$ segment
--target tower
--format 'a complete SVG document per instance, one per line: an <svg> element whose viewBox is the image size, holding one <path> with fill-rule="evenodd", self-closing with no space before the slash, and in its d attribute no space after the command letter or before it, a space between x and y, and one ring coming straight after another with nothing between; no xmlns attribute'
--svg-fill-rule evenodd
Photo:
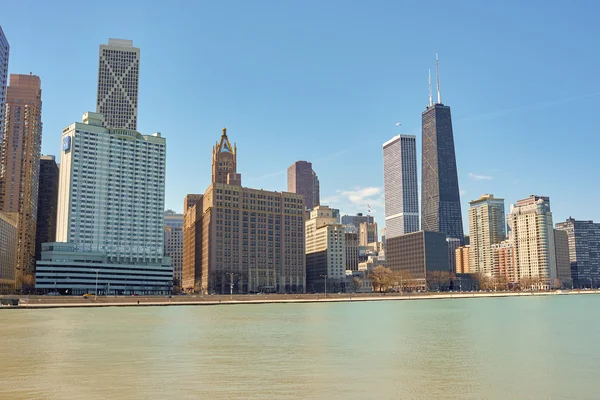
<svg viewBox="0 0 600 400"><path fill-rule="evenodd" d="M492 194L487 194L482 196L478 199L470 202L469 215L470 249L469 259L471 272L479 272L484 273L488 276L498 277L499 271L494 271L494 257L492 246L498 244L506 239L506 229L504 199L495 198Z"/></svg>
<svg viewBox="0 0 600 400"><path fill-rule="evenodd" d="M7 94L5 124L0 163L0 211L18 213L18 245L16 255L16 275L17 285L25 279L28 285L33 284L33 275L35 267L35 249L36 225L38 202L38 188L42 129L41 114L42 110L41 91L41 81L39 77L34 75L21 75L11 74Z"/></svg>
<svg viewBox="0 0 600 400"><path fill-rule="evenodd" d="M213 148L212 157L212 182L241 186L241 174L237 174L237 149L235 144L232 146L227 136L226 128L223 128L220 140Z"/></svg>
<svg viewBox="0 0 600 400"><path fill-rule="evenodd" d="M320 205L320 189L319 180L317 175L312 168L312 163L305 161L296 161L295 163L289 166L287 172L288 176L287 183L287 192L302 194L305 200L304 204L306 209L310 210Z"/></svg>
<svg viewBox="0 0 600 400"><path fill-rule="evenodd" d="M103 126L107 128L123 128L137 130L138 101L138 90L140 55L140 49L133 47L132 40L109 39L108 45L100 45L99 56L97 99L96 112L104 116Z"/></svg>
<svg viewBox="0 0 600 400"><path fill-rule="evenodd" d="M462 245L464 239L456 161L451 114L450 108L441 103L441 99L439 79L439 71L436 58L438 102L427 107L422 114L422 203L422 229L428 231L444 232L449 237L460 239Z"/></svg>
<svg viewBox="0 0 600 400"><path fill-rule="evenodd" d="M1 143L3 134L4 120L5 107L7 86L9 54L10 48L9 44L0 25L0 143Z"/></svg>
<svg viewBox="0 0 600 400"><path fill-rule="evenodd" d="M417 173L416 148L416 137L412 135L398 135L383 144L384 173L386 238L390 238L419 230L418 182Z"/></svg>

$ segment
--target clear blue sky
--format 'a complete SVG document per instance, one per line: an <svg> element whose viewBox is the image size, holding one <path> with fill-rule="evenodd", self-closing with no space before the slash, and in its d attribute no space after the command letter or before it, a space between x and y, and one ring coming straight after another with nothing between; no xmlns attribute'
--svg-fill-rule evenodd
<svg viewBox="0 0 600 400"><path fill-rule="evenodd" d="M440 53L442 101L452 107L464 222L469 201L487 192L506 199L506 206L531 194L550 195L555 223L569 217L600 220L598 176L600 140L597 105L600 99L598 38L600 34L597 18L600 6L592 1L547 2L411 1L177 1L159 2L106 0L101 2L4 0L0 9L0 22L11 45L9 73L33 73L41 76L43 88L43 153L59 155L60 130L95 108L98 46L111 38L131 39L141 50L139 129L144 135L159 131L168 139L166 207L182 211L185 193L202 193L210 183L211 147L219 138L221 128L226 125L231 140L238 143L238 168L245 186L276 190L286 190L286 168L296 160L310 160L320 179L322 200L346 213L365 211L369 202L379 223L383 225L383 192L382 143L399 133L416 134L420 153L421 113L428 102L427 71L435 68L435 51Z"/></svg>

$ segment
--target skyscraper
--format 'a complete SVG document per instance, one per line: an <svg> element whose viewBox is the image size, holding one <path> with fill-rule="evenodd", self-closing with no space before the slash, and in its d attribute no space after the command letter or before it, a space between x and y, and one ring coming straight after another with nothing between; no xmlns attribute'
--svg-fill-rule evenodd
<svg viewBox="0 0 600 400"><path fill-rule="evenodd" d="M459 189L452 123L450 107L444 105L441 101L438 71L437 87L438 101L433 105L430 85L430 104L422 114L422 185L421 190L422 212L422 229L428 231L445 232L448 237L459 238L463 244L464 238Z"/></svg>
<svg viewBox="0 0 600 400"><path fill-rule="evenodd" d="M8 67L10 47L6 37L5 36L1 26L0 27L0 144L2 141L2 137L4 129L4 121L6 98L7 85L8 73Z"/></svg>
<svg viewBox="0 0 600 400"><path fill-rule="evenodd" d="M494 198L493 194L485 194L478 199L470 202L469 215L470 249L470 271L474 273L476 272L483 273L490 277L492 276L497 277L500 271L494 271L494 255L492 249L492 245L500 243L506 239L506 229L504 199Z"/></svg>
<svg viewBox="0 0 600 400"><path fill-rule="evenodd" d="M91 112L84 114L82 123L74 123L62 130L62 147L59 180L59 193L56 243L42 244L42 259L37 264L37 288L44 290L52 289L67 290L74 294L95 290L96 279L101 293L119 294L140 293L163 294L169 292L173 273L169 258L163 257L164 223L163 219L165 188L166 142L159 132L148 136L126 128L109 129L102 126L103 115ZM71 279L74 269L82 275L77 280Z"/></svg>
<svg viewBox="0 0 600 400"><path fill-rule="evenodd" d="M367 246L372 243L378 242L378 234L377 223L365 223L360 223L359 232L359 246Z"/></svg>
<svg viewBox="0 0 600 400"><path fill-rule="evenodd" d="M549 197L532 195L527 198L518 201L515 205L511 205L511 209L507 217L508 225L510 229L509 241L512 248L512 258L515 280L521 283L526 282L525 287L535 286L539 288L548 287L553 284L553 280L557 278L555 246L554 241L554 230ZM473 238L471 238L471 248L473 245Z"/></svg>
<svg viewBox="0 0 600 400"><path fill-rule="evenodd" d="M173 277L181 286L182 275L183 253L183 233L184 215L175 213L171 209L164 212L164 255L171 258L171 265L173 268Z"/></svg>
<svg viewBox="0 0 600 400"><path fill-rule="evenodd" d="M203 195L187 195L184 202L183 286L186 291L196 291L214 293L239 293L258 292L303 293L306 286L305 277L303 196L291 193L267 191L241 187L241 176L237 171L235 146L231 145L224 128L220 140L214 147L212 160L213 181Z"/></svg>
<svg viewBox="0 0 600 400"><path fill-rule="evenodd" d="M383 144L384 170L385 212L386 237L391 238L401 235L418 231L419 227L418 186L416 154L416 137L411 135L398 135Z"/></svg>
<svg viewBox="0 0 600 400"><path fill-rule="evenodd" d="M40 157L42 129L41 114L42 110L41 91L41 82L39 77L34 75L19 75L11 74L7 94L5 123L0 162L0 211L19 213L18 228L18 246L16 256L16 272L17 286L25 279L32 282L35 266L35 247Z"/></svg>
<svg viewBox="0 0 600 400"><path fill-rule="evenodd" d="M132 40L109 39L108 45L100 45L99 54L98 85L97 92L97 103L96 112L104 116L103 126L107 128L123 128L137 130L139 69L140 61L140 49L133 47Z"/></svg>
<svg viewBox="0 0 600 400"><path fill-rule="evenodd" d="M304 197L304 204L306 209L310 210L320 204L320 187L318 178L312 167L312 163L305 161L298 161L288 167L287 174L288 172L287 188L288 192L293 193L302 194Z"/></svg>
<svg viewBox="0 0 600 400"><path fill-rule="evenodd" d="M592 285L597 288L600 284L600 223L589 220L577 220L570 218L563 222L556 224L556 229L566 231L568 236L569 254L573 282L576 287L588 287Z"/></svg>
<svg viewBox="0 0 600 400"><path fill-rule="evenodd" d="M350 215L343 215L341 218L341 224L348 226L352 226L356 229L351 230L354 232L359 233L360 229L360 225L363 223L370 223L370 224L374 223L374 217L370 215L363 215L362 213L358 213L354 216Z"/></svg>
<svg viewBox="0 0 600 400"><path fill-rule="evenodd" d="M39 187L38 194L38 209L36 235L36 240L35 259L40 261L41 253L41 243L55 242L56 234L57 211L58 201L58 193L59 169L54 156L41 155L40 160Z"/></svg>

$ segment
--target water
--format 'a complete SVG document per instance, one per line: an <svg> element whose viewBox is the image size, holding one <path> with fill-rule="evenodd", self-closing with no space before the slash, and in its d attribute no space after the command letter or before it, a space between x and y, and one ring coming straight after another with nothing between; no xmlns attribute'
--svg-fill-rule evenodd
<svg viewBox="0 0 600 400"><path fill-rule="evenodd" d="M406 399L600 399L600 318L600 295L572 295L523 298L497 298L339 303L107 308L93 309L0 310L0 399Z"/></svg>

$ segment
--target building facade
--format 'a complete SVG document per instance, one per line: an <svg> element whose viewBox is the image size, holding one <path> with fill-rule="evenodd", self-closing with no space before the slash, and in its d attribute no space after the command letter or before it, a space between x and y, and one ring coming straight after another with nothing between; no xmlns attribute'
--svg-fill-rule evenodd
<svg viewBox="0 0 600 400"><path fill-rule="evenodd" d="M556 229L566 231L568 238L570 263L571 267L571 274L573 281L574 287L588 287L592 286L597 287L600 285L600 223L596 223L592 221L578 220L570 218L563 222L556 224Z"/></svg>
<svg viewBox="0 0 600 400"><path fill-rule="evenodd" d="M171 265L173 268L173 277L181 286L182 278L183 252L183 235L184 215L175 213L171 209L164 212L164 255L171 259Z"/></svg>
<svg viewBox="0 0 600 400"><path fill-rule="evenodd" d="M368 246L372 243L378 242L378 232L377 223L361 223L359 227L359 246Z"/></svg>
<svg viewBox="0 0 600 400"><path fill-rule="evenodd" d="M334 217L331 209L326 206L318 206L311 209L310 219L306 221L306 276L307 290L315 292L324 292L345 291L346 275L346 250L345 239L346 231L344 226Z"/></svg>
<svg viewBox="0 0 600 400"><path fill-rule="evenodd" d="M450 237L460 239L464 243L463 227L453 132L450 107L443 105L439 101L435 104L431 104L422 114L422 151L421 222L422 229L427 231L444 232Z"/></svg>
<svg viewBox="0 0 600 400"><path fill-rule="evenodd" d="M448 256L448 245L446 239L446 234L442 232L434 232L421 231L386 239L386 266L393 271L407 271L410 275L416 286L420 286L426 289L426 280L429 273L434 271L451 272Z"/></svg>
<svg viewBox="0 0 600 400"><path fill-rule="evenodd" d="M370 215L364 215L361 213L356 213L358 214L353 216L351 215L343 215L341 218L341 224L348 226L350 225L354 227L357 233L359 232L360 228L360 224L365 223L370 223L370 224L374 223L374 217Z"/></svg>
<svg viewBox="0 0 600 400"><path fill-rule="evenodd" d="M389 238L418 231L419 227L418 186L416 151L416 137L412 135L398 135L383 144L384 174L385 216L386 234Z"/></svg>
<svg viewBox="0 0 600 400"><path fill-rule="evenodd" d="M460 240L455 238L451 238L447 237L446 242L447 240L448 248L448 256L450 268L453 272L456 271L456 251L460 246Z"/></svg>
<svg viewBox="0 0 600 400"><path fill-rule="evenodd" d="M469 254L469 245L464 245L466 246L461 246L455 249L455 267L454 274L463 274L470 273Z"/></svg>
<svg viewBox="0 0 600 400"><path fill-rule="evenodd" d="M354 232L348 232L346 228L344 243L346 251L346 270L357 271L359 262L359 235Z"/></svg>
<svg viewBox="0 0 600 400"><path fill-rule="evenodd" d="M557 277L559 281L553 286L560 287L570 288L574 286L571 274L571 270L568 235L567 231L555 229L554 231L554 235L556 258Z"/></svg>
<svg viewBox="0 0 600 400"><path fill-rule="evenodd" d="M140 57L140 49L133 47L132 40L110 39L107 45L100 45L99 56L97 99L96 113L104 115L103 126L107 128L122 128L137 131L138 103L138 92Z"/></svg>
<svg viewBox="0 0 600 400"><path fill-rule="evenodd" d="M0 25L0 145L1 143L4 130L5 108L7 91L8 77L8 68L10 48L8 41Z"/></svg>
<svg viewBox="0 0 600 400"><path fill-rule="evenodd" d="M470 271L476 273L483 273L489 277L498 276L498 270L494 270L494 257L492 249L492 245L502 242L506 239L506 223L505 216L504 199L495 198L492 194L485 194L478 199L470 202L469 215L470 249Z"/></svg>
<svg viewBox="0 0 600 400"><path fill-rule="evenodd" d="M288 167L287 174L287 190L291 193L297 193L303 195L306 209L310 210L320 205L320 186L318 178L312 167L312 163L305 161L298 161Z"/></svg>
<svg viewBox="0 0 600 400"><path fill-rule="evenodd" d="M56 236L56 231L58 196L59 169L54 156L42 155L40 158L40 167L38 191L38 210L36 228L36 237L35 260L40 260L41 256L41 243L55 242Z"/></svg>
<svg viewBox="0 0 600 400"><path fill-rule="evenodd" d="M103 126L103 115L89 112L84 114L82 123L75 123L63 129L59 184L56 244L42 245L42 260L38 262L38 288L44 290L54 289L53 274L58 272L66 279L56 283L57 289L76 293L90 290L90 285L95 279L94 269L99 269L98 273L104 280L108 293L168 293L172 284L172 269L169 258L163 255L164 226L163 221L165 187L166 141L159 133L144 135L129 129L110 129ZM69 273L81 274L82 280L68 279Z"/></svg>
<svg viewBox="0 0 600 400"><path fill-rule="evenodd" d="M16 258L18 235L18 223L19 217L18 213L14 213L0 212L0 294L11 293L14 291L16 283Z"/></svg>
<svg viewBox="0 0 600 400"><path fill-rule="evenodd" d="M299 194L266 191L242 187L235 160L236 148L232 146L224 129L220 140L213 149L213 182L203 195L187 195L184 204L184 239L183 274L182 279L184 290L206 293L255 293L259 292L300 293L304 292L306 285L305 277L303 196Z"/></svg>
<svg viewBox="0 0 600 400"><path fill-rule="evenodd" d="M41 82L39 77L34 75L19 75L11 74L7 94L5 113L5 122L0 161L0 211L18 213L19 217L18 230L18 246L16 256L16 273L17 285L24 279L29 281L33 279L35 268L35 255L36 225L38 205L38 192L42 127L41 115L42 111L41 88Z"/></svg>
<svg viewBox="0 0 600 400"><path fill-rule="evenodd" d="M491 248L493 257L493 269L495 273L493 277L504 281L509 284L513 284L519 280L515 270L515 263L513 259L513 249L510 240L506 240L498 243L492 244Z"/></svg>
<svg viewBox="0 0 600 400"><path fill-rule="evenodd" d="M511 210L507 217L510 234L510 243L513 254L513 266L515 278L514 282L520 282L525 279L528 285L533 285L539 288L550 287L557 276L554 237L554 230L549 198L541 196L532 195L528 198L518 201L515 205L511 205ZM471 237L471 247L473 242Z"/></svg>

